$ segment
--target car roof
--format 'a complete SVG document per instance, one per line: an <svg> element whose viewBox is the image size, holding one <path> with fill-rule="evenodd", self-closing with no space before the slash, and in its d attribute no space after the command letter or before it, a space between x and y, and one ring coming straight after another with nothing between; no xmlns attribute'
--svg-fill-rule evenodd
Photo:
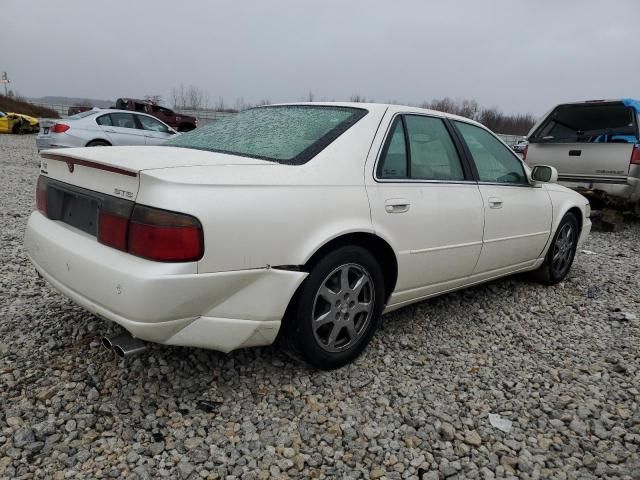
<svg viewBox="0 0 640 480"><path fill-rule="evenodd" d="M294 106L298 105L319 106L331 106L366 109L366 110L384 112L391 110L395 113L415 113L424 114L462 121L480 126L483 125L469 118L453 114L419 107L405 105L386 103L343 102L296 102L294 103L283 103L268 105L264 105L264 107L275 106Z"/></svg>
<svg viewBox="0 0 640 480"><path fill-rule="evenodd" d="M100 115L114 113L123 113L139 115L145 116L157 120L166 125L166 123L154 116L143 112L133 111L127 110L106 108L104 109L90 110L91 114L75 119L68 116L67 120L76 121L80 121L91 118L95 116ZM86 112L79 112L82 113L88 113Z"/></svg>

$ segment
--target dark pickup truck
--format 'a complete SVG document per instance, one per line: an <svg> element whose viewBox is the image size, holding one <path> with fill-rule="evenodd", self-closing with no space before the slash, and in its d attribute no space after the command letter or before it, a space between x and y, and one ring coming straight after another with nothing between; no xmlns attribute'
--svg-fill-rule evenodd
<svg viewBox="0 0 640 480"><path fill-rule="evenodd" d="M156 117L180 132L186 132L195 129L197 125L197 121L195 117L190 116L177 113L167 108L155 104L147 100L143 100L127 98L119 98L116 102L115 108L123 110L128 110L142 112Z"/></svg>

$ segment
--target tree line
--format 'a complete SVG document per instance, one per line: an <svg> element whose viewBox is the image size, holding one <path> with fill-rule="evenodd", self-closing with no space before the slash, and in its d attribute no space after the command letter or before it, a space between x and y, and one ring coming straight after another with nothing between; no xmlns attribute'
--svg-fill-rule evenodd
<svg viewBox="0 0 640 480"><path fill-rule="evenodd" d="M474 99L453 99L448 96L441 99L434 99L430 101L424 101L415 105L420 107L458 115L478 121L493 131L503 134L518 135L526 135L535 123L536 119L531 113L517 114L506 114L496 107L482 107ZM211 102L209 95L203 90L193 85L182 85L172 88L170 101L176 110L196 110L211 109L224 112L237 112L258 106L269 104L269 100L263 100L255 104L245 102L242 96L232 105L226 103L223 97L219 97L217 101ZM374 101L358 94L353 94L348 101L361 103ZM320 101L328 101L324 99L318 99L311 90L304 100L309 102ZM158 95L146 95L147 99L156 103L162 103L162 97ZM398 103L392 101L386 103Z"/></svg>

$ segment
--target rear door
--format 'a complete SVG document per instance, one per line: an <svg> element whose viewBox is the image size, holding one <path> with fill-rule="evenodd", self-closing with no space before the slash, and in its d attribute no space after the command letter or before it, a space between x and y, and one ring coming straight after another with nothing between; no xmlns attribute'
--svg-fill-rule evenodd
<svg viewBox="0 0 640 480"><path fill-rule="evenodd" d="M402 114L389 119L384 127L388 129L373 175L367 179L367 193L369 198L374 229L390 241L398 256L398 282L391 303L400 303L450 288L453 283L472 274L481 250L484 219L482 200L477 184L471 177L471 172L452 136L450 127L442 118L419 114Z"/></svg>
<svg viewBox="0 0 640 480"><path fill-rule="evenodd" d="M159 145L164 143L171 137L173 133L167 125L152 117L144 115L136 115L137 118L144 131L145 141L146 145Z"/></svg>
<svg viewBox="0 0 640 480"><path fill-rule="evenodd" d="M122 112L114 112L107 115L103 115L96 120L101 129L106 134L113 146L140 145L145 145L145 132L142 128L136 121L134 114Z"/></svg>
<svg viewBox="0 0 640 480"><path fill-rule="evenodd" d="M543 164L555 166L558 171L560 181L572 183L626 183L633 147L638 141L637 121L635 111L621 102L603 102L563 105L558 106L542 121L529 138L530 143L527 154L527 163L532 166Z"/></svg>

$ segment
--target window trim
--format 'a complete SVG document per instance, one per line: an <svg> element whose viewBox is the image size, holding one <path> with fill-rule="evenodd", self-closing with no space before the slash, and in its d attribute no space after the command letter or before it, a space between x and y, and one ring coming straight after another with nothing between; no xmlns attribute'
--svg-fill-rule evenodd
<svg viewBox="0 0 640 480"><path fill-rule="evenodd" d="M533 187L529 181L528 182L529 177L526 166L521 158L501 139L490 130L483 125L458 119L450 120L451 125L462 144L462 146L472 168L474 177L478 185L506 186L509 187ZM525 178L527 181L523 183L493 182L480 180L479 173L473 156L462 134L455 123L464 123L479 128L485 131L489 134L505 147L510 154L517 160L522 168Z"/></svg>
<svg viewBox="0 0 640 480"><path fill-rule="evenodd" d="M456 135L456 131L450 123L447 117L417 112L395 112L386 127L384 140L378 152L373 168L373 178L376 183L388 183L441 184L477 184L477 174L474 175L475 167L473 164L469 164L469 160L462 144ZM410 173L411 157L406 125L404 118L407 115L420 116L438 119L442 121L453 143L463 170L464 180L410 179ZM382 158L386 155L392 137L391 132L393 126L396 120L400 115L403 126L405 141L405 148L407 152L407 178L384 178L378 175L378 169L381 165Z"/></svg>

